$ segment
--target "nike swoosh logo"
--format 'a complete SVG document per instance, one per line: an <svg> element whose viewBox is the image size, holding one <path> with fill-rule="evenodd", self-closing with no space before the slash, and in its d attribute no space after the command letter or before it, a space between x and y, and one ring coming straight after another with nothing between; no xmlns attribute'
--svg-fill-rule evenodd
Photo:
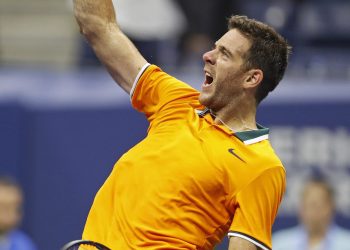
<svg viewBox="0 0 350 250"><path fill-rule="evenodd" d="M235 153L233 148L229 148L228 151L230 153L236 157L243 162L245 163L247 162L240 157L240 156Z"/></svg>

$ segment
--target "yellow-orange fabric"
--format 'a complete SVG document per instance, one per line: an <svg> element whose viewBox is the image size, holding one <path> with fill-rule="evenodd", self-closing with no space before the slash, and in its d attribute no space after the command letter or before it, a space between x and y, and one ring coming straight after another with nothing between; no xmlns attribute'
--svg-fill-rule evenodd
<svg viewBox="0 0 350 250"><path fill-rule="evenodd" d="M165 73L152 64L142 73L132 94L132 106L145 114L150 124L147 137L122 156L115 165L112 172L97 194L86 223L83 238L100 242L114 250L139 249L150 249L154 250L167 249L212 249L229 231L229 235L247 239L263 249L271 249L271 229L285 189L285 172L281 162L275 154L267 138L268 129L260 127L259 130L235 133L223 125L216 125L208 109L200 105L198 99L199 93L195 89Z"/></svg>

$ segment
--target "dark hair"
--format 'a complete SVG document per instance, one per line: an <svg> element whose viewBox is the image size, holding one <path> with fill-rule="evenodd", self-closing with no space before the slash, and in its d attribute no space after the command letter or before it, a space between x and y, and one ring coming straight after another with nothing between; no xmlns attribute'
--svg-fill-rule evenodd
<svg viewBox="0 0 350 250"><path fill-rule="evenodd" d="M258 87L255 95L257 105L267 96L270 91L274 90L280 81L282 79L288 63L288 59L291 49L286 40L271 27L261 22L248 18L245 16L239 16L235 15L230 17L228 21L228 26L229 30L233 29L237 29L250 40L251 46L244 56L245 62L243 66L246 71L254 68L261 69L264 75L262 81Z"/></svg>
<svg viewBox="0 0 350 250"><path fill-rule="evenodd" d="M319 175L314 175L316 176L311 176L306 182L303 191L303 195L304 195L308 186L313 184L322 187L326 192L330 201L333 203L335 198L335 192L332 186L327 179L323 176Z"/></svg>
<svg viewBox="0 0 350 250"><path fill-rule="evenodd" d="M21 193L22 191L22 189L19 183L13 178L9 176L1 175L0 176L0 186L11 187L18 189Z"/></svg>

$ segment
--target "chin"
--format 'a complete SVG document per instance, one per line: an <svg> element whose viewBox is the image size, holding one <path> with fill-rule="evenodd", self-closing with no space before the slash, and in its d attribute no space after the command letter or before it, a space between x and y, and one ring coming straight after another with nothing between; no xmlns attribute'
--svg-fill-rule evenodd
<svg viewBox="0 0 350 250"><path fill-rule="evenodd" d="M200 103L201 104L205 106L206 101L205 103L206 100L205 95L202 93L201 92L198 98L198 99Z"/></svg>
<svg viewBox="0 0 350 250"><path fill-rule="evenodd" d="M209 108L210 106L211 100L211 96L206 93L200 93L199 98L199 100L200 104Z"/></svg>

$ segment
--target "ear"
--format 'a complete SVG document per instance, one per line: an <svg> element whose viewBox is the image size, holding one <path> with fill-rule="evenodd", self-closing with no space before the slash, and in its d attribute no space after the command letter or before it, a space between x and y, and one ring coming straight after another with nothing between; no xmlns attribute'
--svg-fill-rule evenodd
<svg viewBox="0 0 350 250"><path fill-rule="evenodd" d="M244 87L247 88L255 88L262 82L263 76L263 71L259 69L251 69L246 73L246 77L244 83Z"/></svg>

